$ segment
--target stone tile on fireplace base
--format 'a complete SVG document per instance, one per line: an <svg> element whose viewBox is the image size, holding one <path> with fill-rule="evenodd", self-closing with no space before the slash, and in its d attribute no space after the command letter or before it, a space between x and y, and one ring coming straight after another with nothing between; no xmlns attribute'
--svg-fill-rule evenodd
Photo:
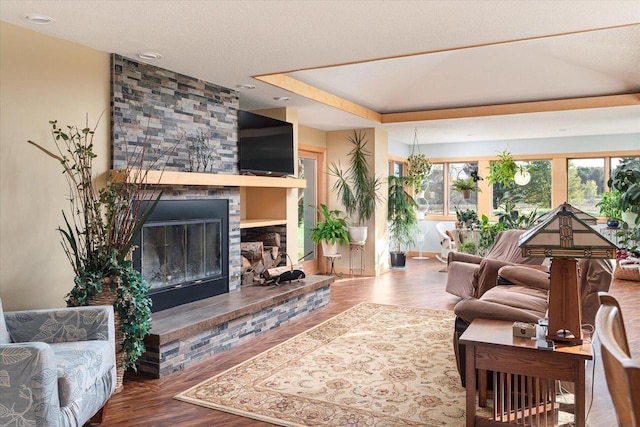
<svg viewBox="0 0 640 427"><path fill-rule="evenodd" d="M279 286L248 286L226 294L179 306L153 314L151 334L145 339L146 351L138 362L138 370L141 374L155 378L162 378L179 371L199 361L244 342L259 334L275 328L290 320L301 317L329 303L330 299L330 284L334 281L334 277L310 275L301 282L284 283Z"/></svg>

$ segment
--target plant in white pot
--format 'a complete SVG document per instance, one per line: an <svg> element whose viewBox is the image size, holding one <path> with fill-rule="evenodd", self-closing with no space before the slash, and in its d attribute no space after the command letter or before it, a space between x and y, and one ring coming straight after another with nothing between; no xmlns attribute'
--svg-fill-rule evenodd
<svg viewBox="0 0 640 427"><path fill-rule="evenodd" d="M311 230L310 238L316 244L321 243L324 255L328 255L337 254L337 249L338 245L347 245L350 241L346 219L341 216L342 212L339 210L330 210L325 204L321 204L318 210L324 219L319 221L316 227Z"/></svg>
<svg viewBox="0 0 640 427"><path fill-rule="evenodd" d="M353 146L348 155L350 164L346 170L342 169L339 160L337 164L332 162L329 169L329 173L336 178L333 188L350 219L358 225L350 227L351 242L365 243L367 233L366 222L374 215L376 206L382 199L379 191L382 181L371 172L368 161L372 154L366 148L367 142L364 132L354 130L353 134L346 138Z"/></svg>

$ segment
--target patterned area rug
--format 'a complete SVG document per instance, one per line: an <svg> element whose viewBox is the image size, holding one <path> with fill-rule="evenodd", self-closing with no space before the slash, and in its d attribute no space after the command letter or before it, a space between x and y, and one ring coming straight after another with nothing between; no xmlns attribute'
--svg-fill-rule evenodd
<svg viewBox="0 0 640 427"><path fill-rule="evenodd" d="M367 303L363 303L291 339L176 396L180 400L284 426L366 426L387 427L410 426L465 426L465 392L460 383L452 347L452 338L454 317L453 312Z"/></svg>

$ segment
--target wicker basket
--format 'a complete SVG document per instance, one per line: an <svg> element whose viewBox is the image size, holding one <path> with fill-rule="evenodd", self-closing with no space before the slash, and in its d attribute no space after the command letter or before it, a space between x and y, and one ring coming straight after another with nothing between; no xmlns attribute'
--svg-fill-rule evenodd
<svg viewBox="0 0 640 427"><path fill-rule="evenodd" d="M625 266L621 266L619 262L616 262L614 273L614 278L622 280L640 281L640 269L638 264L628 264Z"/></svg>
<svg viewBox="0 0 640 427"><path fill-rule="evenodd" d="M120 393L123 389L123 379L125 370L124 366L126 355L122 347L124 338L120 329L120 316L116 311L114 315L115 341L116 365L116 382L115 393ZM101 305L113 306L116 299L116 294L111 289L111 278L103 278L103 289L89 304L94 306Z"/></svg>

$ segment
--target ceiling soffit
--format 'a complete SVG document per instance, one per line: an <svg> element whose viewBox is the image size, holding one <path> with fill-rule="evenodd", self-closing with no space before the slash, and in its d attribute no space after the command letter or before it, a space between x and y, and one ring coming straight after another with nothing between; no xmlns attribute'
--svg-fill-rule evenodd
<svg viewBox="0 0 640 427"><path fill-rule="evenodd" d="M449 49L404 56L281 73L255 76L259 80L304 97L378 123L394 123L543 112L640 105L640 23Z"/></svg>

